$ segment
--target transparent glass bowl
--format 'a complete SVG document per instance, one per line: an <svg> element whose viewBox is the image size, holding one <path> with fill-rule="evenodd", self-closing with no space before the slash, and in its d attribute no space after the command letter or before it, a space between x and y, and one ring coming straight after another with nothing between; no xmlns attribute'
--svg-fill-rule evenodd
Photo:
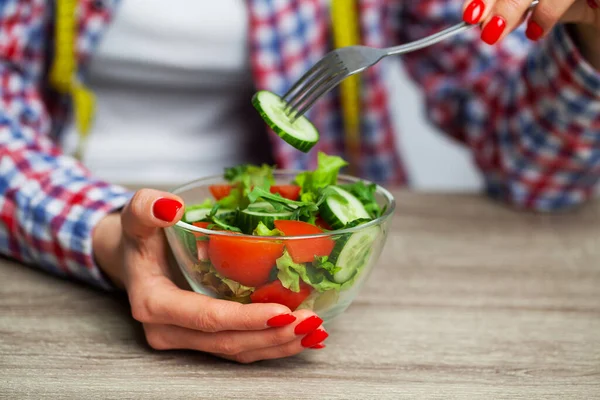
<svg viewBox="0 0 600 400"><path fill-rule="evenodd" d="M245 303L252 302L250 294L252 290L245 288L249 282L255 283L261 281L256 290L278 279L278 270L273 262L268 279L263 268L255 274L252 257L256 257L256 252L249 258L246 252L248 241L259 242L267 252L272 252L299 246L306 251L314 244L333 239L336 245L341 242L347 242L353 237L357 254L352 255L361 260L351 279L337 287L331 288L320 287L319 290L304 285L300 276L298 280L304 298L298 308L310 308L327 322L342 313L351 303L358 293L377 262L387 238L390 221L395 208L395 202L391 194L383 187L377 186L376 199L378 203L385 211L382 216L371 222L352 228L305 236L263 237L245 235L222 231L214 231L205 229L180 221L175 225L166 229L166 236L175 261L192 289L196 292L216 298L226 299ZM228 184L221 175L197 180L186 184L171 191L183 199L186 205L197 204L212 196L209 189L211 185ZM205 260L219 251L223 252L223 243L227 244L225 258L238 261L227 265L234 273L230 276L224 276L222 267L215 276L215 268ZM273 173L277 184L290 184L298 172L279 170ZM338 180L339 184L353 183L360 179L341 175ZM244 280L245 286L238 285L239 280ZM332 275L327 275L329 280L335 282ZM228 278L226 285L220 278ZM239 278L241 268L244 278ZM221 265L226 265L221 258ZM311 291L307 296L307 288Z"/></svg>

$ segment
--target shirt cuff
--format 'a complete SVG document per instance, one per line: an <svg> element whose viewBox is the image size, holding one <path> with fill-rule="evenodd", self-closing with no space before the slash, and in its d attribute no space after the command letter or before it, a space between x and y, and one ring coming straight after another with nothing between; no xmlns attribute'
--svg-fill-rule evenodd
<svg viewBox="0 0 600 400"><path fill-rule="evenodd" d="M107 215L124 207L131 197L133 193L119 186L101 183L88 192L86 198L86 204L71 206L67 220L74 221L70 230L72 234L65 237L70 242L62 244L73 252L67 262L67 266L73 276L94 286L107 290L117 290L115 286L102 271L97 264L94 257L92 245L92 233L99 221Z"/></svg>
<svg viewBox="0 0 600 400"><path fill-rule="evenodd" d="M544 42L545 52L555 63L556 71L555 77L559 82L555 83L557 87L564 87L575 91L583 95L590 100L596 101L600 101L600 72L591 65L583 56L568 32L565 26L561 24L556 26L551 33L548 40Z"/></svg>

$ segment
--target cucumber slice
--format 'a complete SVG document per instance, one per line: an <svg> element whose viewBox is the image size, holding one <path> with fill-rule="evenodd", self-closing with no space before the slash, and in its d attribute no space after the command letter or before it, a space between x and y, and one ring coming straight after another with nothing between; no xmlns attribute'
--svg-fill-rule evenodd
<svg viewBox="0 0 600 400"><path fill-rule="evenodd" d="M330 187L336 191L336 195L332 195L327 198L320 207L320 215L334 230L341 229L351 222L360 219L371 219L369 214L360 200L349 192L337 186L332 186Z"/></svg>
<svg viewBox="0 0 600 400"><path fill-rule="evenodd" d="M212 208L203 208L199 209L195 209L188 211L184 214L184 220L189 223L197 222L206 219L210 212ZM219 209L216 214L218 216L222 218L226 217L231 213L235 213L235 210Z"/></svg>
<svg viewBox="0 0 600 400"><path fill-rule="evenodd" d="M237 224L244 233L251 234L256 229L257 225L261 222L266 225L270 229L274 229L274 220L290 219L293 215L293 211L280 211L278 212L274 211L273 207L270 203L262 202L252 204L246 209L239 212L237 220Z"/></svg>
<svg viewBox="0 0 600 400"><path fill-rule="evenodd" d="M307 152L319 141L319 134L317 130L311 122L306 117L302 116L293 122L284 110L287 104L283 99L275 94L268 91L259 91L252 97L252 103L270 128L285 141L300 151Z"/></svg>
<svg viewBox="0 0 600 400"><path fill-rule="evenodd" d="M350 234L345 237L339 238L330 256L330 260L341 269L333 275L334 281L341 284L351 279L367 264L370 259L371 252L373 251L373 243L377 240L380 230L379 226L373 226L363 230Z"/></svg>

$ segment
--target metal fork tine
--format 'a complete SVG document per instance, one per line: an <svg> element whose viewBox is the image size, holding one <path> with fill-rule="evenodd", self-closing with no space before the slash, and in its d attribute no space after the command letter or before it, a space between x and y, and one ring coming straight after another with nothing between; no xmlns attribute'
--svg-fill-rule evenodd
<svg viewBox="0 0 600 400"><path fill-rule="evenodd" d="M308 84L291 99L286 110L287 114L290 115L294 112L298 110L299 106L317 90L322 86L330 81L335 76L337 71L331 71L327 70L317 79L313 80Z"/></svg>
<svg viewBox="0 0 600 400"><path fill-rule="evenodd" d="M300 79L286 92L282 98L289 103L286 99L296 91L299 87L303 86L306 81L313 75L318 71L323 69L323 67L328 63L330 59L330 54L324 57L306 72L302 75Z"/></svg>
<svg viewBox="0 0 600 400"><path fill-rule="evenodd" d="M297 107L296 101L300 98L304 97L307 91L322 83L323 79L327 78L330 73L328 67L322 67L321 70L314 74L310 79L305 81L301 88L288 100L286 100L287 104L286 110L288 113L292 110Z"/></svg>
<svg viewBox="0 0 600 400"><path fill-rule="evenodd" d="M324 95L330 91L344 79L349 75L341 72L331 77L333 78L324 85L320 86L315 86L315 88L321 89L313 95L312 99L309 98L308 93L304 98L303 102L307 102L298 111L291 116L292 123L305 114L306 111L311 108L314 103ZM298 106L302 105L300 103Z"/></svg>

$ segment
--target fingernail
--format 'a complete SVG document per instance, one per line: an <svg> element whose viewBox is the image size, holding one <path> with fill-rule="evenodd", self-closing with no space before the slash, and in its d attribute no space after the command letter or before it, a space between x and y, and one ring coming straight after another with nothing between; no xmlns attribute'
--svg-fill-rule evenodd
<svg viewBox="0 0 600 400"><path fill-rule="evenodd" d="M496 43L504 31L506 27L506 22L503 18L498 16L494 16L482 31L481 38L486 44L492 45Z"/></svg>
<svg viewBox="0 0 600 400"><path fill-rule="evenodd" d="M312 346L309 348L317 350L325 348L326 346L325 344L319 343L319 344Z"/></svg>
<svg viewBox="0 0 600 400"><path fill-rule="evenodd" d="M587 0L587 4L593 9L598 9L599 7L598 2L597 4L596 0Z"/></svg>
<svg viewBox="0 0 600 400"><path fill-rule="evenodd" d="M329 336L328 333L321 329L319 329L310 333L304 337L301 341L301 345L306 348L310 348L320 343L326 339Z"/></svg>
<svg viewBox="0 0 600 400"><path fill-rule="evenodd" d="M533 21L529 21L526 32L526 35L530 40L535 41L539 40L542 36L544 32L543 28L540 25Z"/></svg>
<svg viewBox="0 0 600 400"><path fill-rule="evenodd" d="M153 213L155 217L159 219L164 221L169 222L173 221L178 212L182 207L181 203L175 200L168 198L162 198L154 202L153 208Z"/></svg>
<svg viewBox="0 0 600 400"><path fill-rule="evenodd" d="M292 323L296 320L295 316L291 314L282 314L271 318L267 321L267 325L270 327L281 327L286 326Z"/></svg>
<svg viewBox="0 0 600 400"><path fill-rule="evenodd" d="M463 14L463 19L466 23L471 24L475 24L479 22L485 10L485 3L481 0L473 0L466 8Z"/></svg>
<svg viewBox="0 0 600 400"><path fill-rule="evenodd" d="M322 319L315 315L304 320L297 325L294 330L295 334L300 335L307 334L315 330L323 323Z"/></svg>

